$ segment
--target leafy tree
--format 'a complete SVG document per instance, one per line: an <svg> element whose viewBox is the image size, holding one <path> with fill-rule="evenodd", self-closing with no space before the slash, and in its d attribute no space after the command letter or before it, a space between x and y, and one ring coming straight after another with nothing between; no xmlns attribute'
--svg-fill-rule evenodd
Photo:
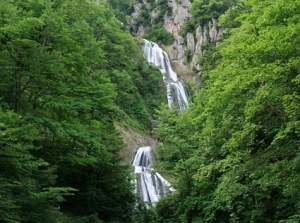
<svg viewBox="0 0 300 223"><path fill-rule="evenodd" d="M155 27L153 29L149 31L149 32L146 36L146 38L154 42L162 43L162 44L166 45L170 45L172 44L174 40L174 35L173 37L172 33L167 32L163 27L159 28Z"/></svg>
<svg viewBox="0 0 300 223"><path fill-rule="evenodd" d="M221 15L231 6L237 1L234 0L194 0L192 3L191 12L193 16L196 20L198 23L203 24L210 20L212 19L210 18L217 18Z"/></svg>
<svg viewBox="0 0 300 223"><path fill-rule="evenodd" d="M126 24L128 21L130 17L129 16L133 11L133 7L134 1L132 0L126 0L122 1L114 0L107 0L108 4L110 5L113 10L114 15L124 24Z"/></svg>
<svg viewBox="0 0 300 223"><path fill-rule="evenodd" d="M250 0L245 2L245 9L238 13L230 15L236 23L228 26L233 28L227 30L228 34L221 44L217 47L217 61L206 67L208 73L204 78L203 88L199 92L189 110L183 113L176 121L171 118L171 122L162 116L160 126L164 127L159 135L163 141L165 148L160 153L164 157L164 152L179 145L182 149L189 148L184 159L180 159L180 155L171 158L178 163L166 166L174 169L178 177L177 192L186 196L172 196L168 204L162 203L158 210L169 210L167 219L177 219L181 222L296 222L299 215L299 202L297 188L299 181L298 173L299 169L299 114L298 110L299 104L299 38L297 34L299 30L299 2L291 1L262 1ZM181 171L182 167L189 175L188 179ZM164 216L161 211L159 216ZM189 193L185 192L189 187Z"/></svg>
<svg viewBox="0 0 300 223"><path fill-rule="evenodd" d="M39 133L37 128L33 124L29 124L23 117L11 111L5 111L1 110L0 114L1 142L1 150L0 155L1 163L0 204L1 222L54 222L64 216L59 209L59 203L63 200L63 196L70 194L75 190L67 187L59 187L55 186L56 175L54 173L55 169L44 160L36 157L31 154L38 149L35 145L35 141L39 139Z"/></svg>
<svg viewBox="0 0 300 223"><path fill-rule="evenodd" d="M122 27L121 23L114 16L107 4L97 4L91 1L48 1L33 0L17 1L1 1L0 40L0 66L4 69L0 74L1 135L3 143L1 156L3 168L0 176L2 180L0 202L1 220L8 222L131 222L135 202L129 169L118 155L124 145L114 125L117 113L121 111L127 120L133 120L137 127L145 131L151 129L150 120L143 96L154 95L157 91L148 90L145 94L141 94L144 81L150 78L146 74L157 74L153 70L144 68L144 75L139 74L143 58L138 45Z"/></svg>

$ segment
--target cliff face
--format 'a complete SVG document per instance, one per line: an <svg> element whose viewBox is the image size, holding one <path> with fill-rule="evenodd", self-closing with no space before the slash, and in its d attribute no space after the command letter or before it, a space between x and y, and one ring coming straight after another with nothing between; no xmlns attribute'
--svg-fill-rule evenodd
<svg viewBox="0 0 300 223"><path fill-rule="evenodd" d="M174 43L170 46L163 46L169 55L175 70L185 79L195 79L200 75L194 75L201 73L201 67L197 60L198 56L203 53L203 45L207 42L219 40L220 36L223 34L224 30L218 27L218 20L213 18L206 25L196 27L193 32L183 33L182 27L192 16L190 12L191 4L190 0L166 0L169 8L171 8L171 13L166 13L163 17L163 28L174 35ZM138 24L137 19L139 17L142 8L146 8L149 12L151 20L151 25L155 25L154 22L155 18L159 13L160 7L151 7L147 0L144 0L134 5L134 10L130 24L133 35L143 37L145 34L146 30L144 26Z"/></svg>

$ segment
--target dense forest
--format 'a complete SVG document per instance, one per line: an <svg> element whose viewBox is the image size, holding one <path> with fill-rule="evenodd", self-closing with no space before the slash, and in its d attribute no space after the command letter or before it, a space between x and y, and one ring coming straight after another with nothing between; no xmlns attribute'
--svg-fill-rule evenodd
<svg viewBox="0 0 300 223"><path fill-rule="evenodd" d="M197 24L204 24L211 18L217 18L226 31L221 41L211 43L199 58L202 67L201 82L190 99L190 107L181 114L162 105L164 98L161 76L158 70L146 63L140 48L141 40L131 36L126 26L135 0L92 1L88 0L0 0L0 167L0 223L102 223L175 223L295 223L300 222L300 69L300 0L193 0L191 11L193 16L187 28L191 30ZM163 199L152 209L146 209L134 192L132 167L119 156L124 145L116 126L131 127L144 134L153 133L152 126L154 118L158 125L155 134L159 142L156 150L158 161L155 168L163 172L172 183L176 191ZM166 38L166 44L173 40L158 24L147 34L154 39L161 35ZM164 7L165 13L170 13L168 8Z"/></svg>
<svg viewBox="0 0 300 223"><path fill-rule="evenodd" d="M157 206L158 222L217 223L225 222L262 223L268 222L293 223L300 222L300 201L299 197L300 187L300 150L300 94L300 1L296 0L246 0L237 2L218 18L221 26L226 28L226 33L216 47L210 47L200 58L203 64L202 83L197 93L192 99L191 108L179 117L176 112L165 109L160 111L159 120L160 126L158 134L159 139L162 143L158 149L161 158L158 168L167 170L174 179L177 191L171 196L165 198ZM205 0L194 0L192 8L195 14L202 12L211 13L227 1ZM203 22L204 17L197 22Z"/></svg>
<svg viewBox="0 0 300 223"><path fill-rule="evenodd" d="M133 39L114 15L108 4L82 0L1 0L0 15L0 137L0 222L14 223L19 222L37 223L56 222L132 222L137 201L133 191L131 171L130 166L121 159L119 151L125 146L114 125L131 126L144 133L152 129L151 118L155 108L159 106L163 96L160 86L161 74L155 69L147 65L142 54L139 41Z"/></svg>

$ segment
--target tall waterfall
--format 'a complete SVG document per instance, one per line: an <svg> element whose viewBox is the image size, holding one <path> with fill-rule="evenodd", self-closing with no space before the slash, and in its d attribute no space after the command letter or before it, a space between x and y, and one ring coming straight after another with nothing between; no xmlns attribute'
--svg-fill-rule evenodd
<svg viewBox="0 0 300 223"><path fill-rule="evenodd" d="M137 188L136 186L137 192L145 203L150 207L154 205L162 196L174 190L171 186L169 182L162 177L158 172L153 171L152 167L154 163L154 158L152 148L148 146L144 147L140 147L137 152L134 159L133 164L137 177L136 182ZM186 93L181 81L173 70L168 56L166 52L161 49L157 44L150 41L144 39L143 46L143 50L146 58L148 62L153 64L158 67L163 75L163 79L166 85L168 105L170 109L175 102L181 111L188 108L188 102Z"/></svg>
<svg viewBox="0 0 300 223"><path fill-rule="evenodd" d="M175 190L171 186L169 182L162 177L158 172L153 172L152 166L154 163L154 158L152 149L149 145L145 147L140 147L137 152L134 159L133 164L137 178L137 191L140 196L145 203L149 207L153 206L161 197L169 192Z"/></svg>
<svg viewBox="0 0 300 223"><path fill-rule="evenodd" d="M158 67L163 75L163 79L165 83L167 91L167 95L168 105L170 109L175 101L177 103L180 110L181 111L188 107L188 102L186 93L181 81L173 70L168 56L166 52L161 49L156 43L144 39L143 44L143 50L146 58L148 62L153 64Z"/></svg>

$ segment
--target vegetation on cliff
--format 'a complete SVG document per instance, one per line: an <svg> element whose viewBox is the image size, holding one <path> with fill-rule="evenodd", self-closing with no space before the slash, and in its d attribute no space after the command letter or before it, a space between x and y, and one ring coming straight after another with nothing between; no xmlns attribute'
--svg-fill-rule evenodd
<svg viewBox="0 0 300 223"><path fill-rule="evenodd" d="M163 24L164 16L166 15L170 15L172 12L172 8L169 6L168 1L161 0L157 1L157 2L153 1L146 4L143 3L143 1L139 1L142 5L140 10L139 15L136 20L137 24L137 26L143 26L145 29L145 33L146 31L144 38L145 38L154 42L161 43L165 45L170 45L174 42L174 38L173 34L167 31L163 28ZM149 12L153 12L153 15L151 14Z"/></svg>

